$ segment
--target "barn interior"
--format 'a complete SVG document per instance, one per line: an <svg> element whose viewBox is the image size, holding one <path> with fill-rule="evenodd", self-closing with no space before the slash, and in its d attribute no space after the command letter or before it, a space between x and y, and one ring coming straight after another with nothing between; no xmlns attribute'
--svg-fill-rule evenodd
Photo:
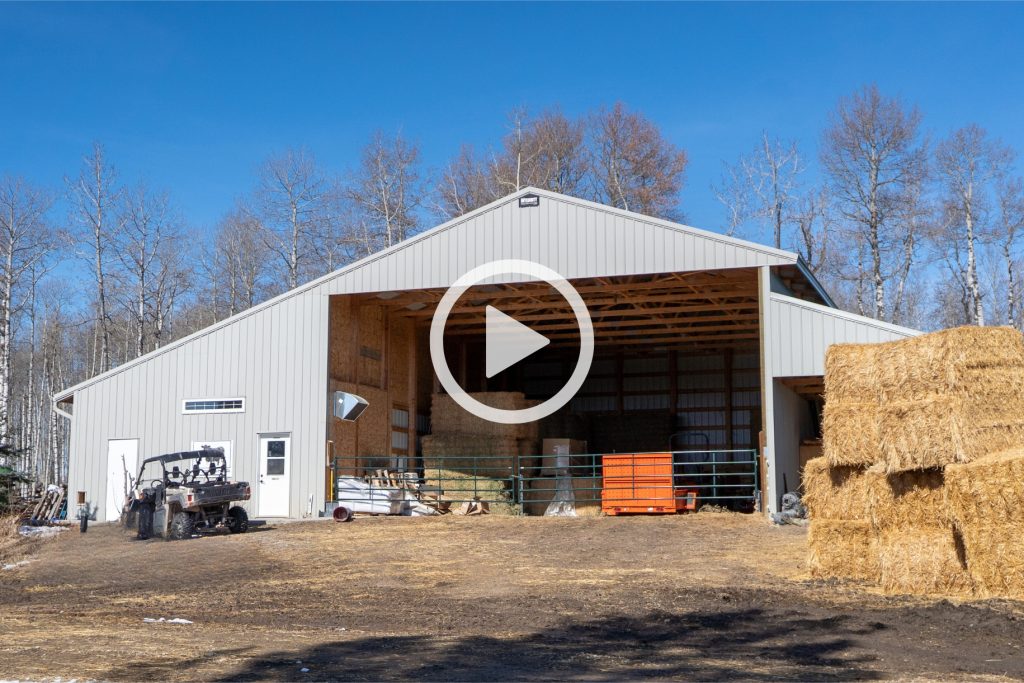
<svg viewBox="0 0 1024 683"><path fill-rule="evenodd" d="M382 466L400 470L422 469L425 458L540 454L547 439L572 441L574 450L594 454L683 451L756 451L761 427L760 319L757 271L751 268L572 280L592 316L595 340L594 360L583 387L566 406L535 424L524 426L485 425L446 400L429 355L429 326L444 289L331 296L330 306L329 370L331 391L348 391L365 397L370 406L356 424L330 418L328 453L332 461L357 474ZM445 326L445 357L457 383L484 403L519 408L550 398L570 378L579 353L579 330L570 306L554 288L542 281L473 286L459 298ZM491 305L551 340L549 346L490 378L485 374L485 307ZM798 273L781 270L776 275L794 293L804 287Z"/></svg>

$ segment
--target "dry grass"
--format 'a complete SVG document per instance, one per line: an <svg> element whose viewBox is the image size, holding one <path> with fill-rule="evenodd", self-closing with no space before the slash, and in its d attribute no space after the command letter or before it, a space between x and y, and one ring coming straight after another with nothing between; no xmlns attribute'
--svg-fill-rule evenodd
<svg viewBox="0 0 1024 683"><path fill-rule="evenodd" d="M824 520L869 521L869 475L864 467L830 466L825 457L810 459L805 466L803 473L804 494L802 499L808 508L812 520Z"/></svg>
<svg viewBox="0 0 1024 683"><path fill-rule="evenodd" d="M887 593L924 595L969 596L973 594L973 584L964 563L962 548L952 527L942 528L917 528L911 527L886 529L877 534L877 547L879 562L880 585Z"/></svg>
<svg viewBox="0 0 1024 683"><path fill-rule="evenodd" d="M808 532L808 565L811 575L817 578L844 578L876 581L879 577L879 566L875 535L869 521L863 521L812 519Z"/></svg>

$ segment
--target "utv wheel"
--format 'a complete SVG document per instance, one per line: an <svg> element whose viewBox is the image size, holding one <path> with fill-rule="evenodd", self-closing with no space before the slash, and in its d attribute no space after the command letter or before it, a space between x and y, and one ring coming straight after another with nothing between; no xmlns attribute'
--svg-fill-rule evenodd
<svg viewBox="0 0 1024 683"><path fill-rule="evenodd" d="M229 508L227 518L227 527L231 533L243 533L247 531L249 526L247 513L242 507L236 507Z"/></svg>
<svg viewBox="0 0 1024 683"><path fill-rule="evenodd" d="M191 514L184 512L179 512L174 514L171 524L169 538L176 540L182 540L191 538L194 530L194 521Z"/></svg>
<svg viewBox="0 0 1024 683"><path fill-rule="evenodd" d="M142 540L149 539L153 534L153 517L154 511L152 506L148 505L142 505L138 511L138 518L137 539Z"/></svg>

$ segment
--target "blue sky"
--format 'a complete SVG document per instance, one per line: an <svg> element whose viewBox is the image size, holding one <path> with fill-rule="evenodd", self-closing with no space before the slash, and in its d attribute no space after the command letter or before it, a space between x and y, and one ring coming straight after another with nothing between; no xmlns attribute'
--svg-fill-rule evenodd
<svg viewBox="0 0 1024 683"><path fill-rule="evenodd" d="M1024 5L1020 4L453 4L110 4L96 5L0 4L0 173L17 173L57 189L95 139L104 142L123 179L140 177L170 191L190 222L201 230L210 227L252 183L255 166L271 152L306 144L328 168L349 166L374 130L401 131L421 144L427 167L438 167L465 141L483 148L501 138L509 109L520 104L536 111L556 104L572 115L619 99L655 120L671 140L687 150L691 161L681 202L690 224L720 230L726 217L708 187L720 177L722 160L732 160L755 144L762 130L800 141L810 154L836 98L870 82L921 106L927 129L938 136L973 120L1024 152Z"/></svg>

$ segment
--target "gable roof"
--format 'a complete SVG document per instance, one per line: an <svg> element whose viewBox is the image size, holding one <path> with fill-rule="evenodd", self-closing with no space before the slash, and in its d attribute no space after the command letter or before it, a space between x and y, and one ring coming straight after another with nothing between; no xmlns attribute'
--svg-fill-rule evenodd
<svg viewBox="0 0 1024 683"><path fill-rule="evenodd" d="M301 295L317 292L324 295L447 287L476 264L504 257L543 261L567 278L781 265L795 266L826 303L834 305L798 254L732 237L529 186L348 265L55 394L54 402L66 401L76 391ZM518 209L518 198L531 194L541 197L541 207ZM550 218L543 225L540 217Z"/></svg>

